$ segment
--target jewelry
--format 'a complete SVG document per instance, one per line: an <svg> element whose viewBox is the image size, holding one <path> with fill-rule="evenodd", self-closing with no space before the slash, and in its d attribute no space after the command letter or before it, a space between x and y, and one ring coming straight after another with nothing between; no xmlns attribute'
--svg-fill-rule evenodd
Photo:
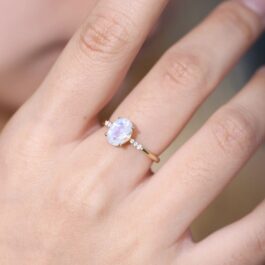
<svg viewBox="0 0 265 265"><path fill-rule="evenodd" d="M157 163L161 160L160 159L159 157L143 147L143 145L139 143L133 138L134 130L135 128L133 124L130 120L123 118L119 118L113 122L109 121L105 121L104 126L108 128L108 130L105 134L109 143L115 147L119 147L125 145L126 143L130 143L133 147L140 151L144 152L151 160Z"/></svg>

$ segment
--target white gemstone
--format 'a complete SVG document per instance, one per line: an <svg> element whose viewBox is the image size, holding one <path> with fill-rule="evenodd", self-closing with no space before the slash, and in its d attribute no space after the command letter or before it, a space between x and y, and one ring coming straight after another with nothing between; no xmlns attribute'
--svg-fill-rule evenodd
<svg viewBox="0 0 265 265"><path fill-rule="evenodd" d="M111 126L111 122L109 121L105 121L105 126L109 128Z"/></svg>
<svg viewBox="0 0 265 265"><path fill-rule="evenodd" d="M138 144L137 148L138 150L142 150L143 146L140 144Z"/></svg>
<svg viewBox="0 0 265 265"><path fill-rule="evenodd" d="M130 141L131 137L133 133L133 126L132 122L127 119L123 118L119 118L111 124L107 133L107 138L109 143L114 146L120 146Z"/></svg>

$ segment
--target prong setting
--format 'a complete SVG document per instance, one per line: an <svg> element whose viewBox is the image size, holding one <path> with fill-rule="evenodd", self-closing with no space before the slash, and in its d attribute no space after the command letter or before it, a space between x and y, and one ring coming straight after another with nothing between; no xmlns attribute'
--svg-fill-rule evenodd
<svg viewBox="0 0 265 265"><path fill-rule="evenodd" d="M108 142L112 145L118 147L116 146L121 146L129 142L133 134L133 125L131 121L127 119L123 118L119 118L113 122L107 121L105 122L105 126L108 128L107 135Z"/></svg>
<svg viewBox="0 0 265 265"><path fill-rule="evenodd" d="M135 127L133 123L129 120L124 118L119 117L118 119L113 122L109 121L108 120L104 122L104 126L108 128L107 132L105 134L109 143L114 146L116 147L120 147L126 144L126 143L130 143L134 148L144 153L153 161L158 163L160 161L159 157L145 149L143 145L133 138L132 138L134 133Z"/></svg>

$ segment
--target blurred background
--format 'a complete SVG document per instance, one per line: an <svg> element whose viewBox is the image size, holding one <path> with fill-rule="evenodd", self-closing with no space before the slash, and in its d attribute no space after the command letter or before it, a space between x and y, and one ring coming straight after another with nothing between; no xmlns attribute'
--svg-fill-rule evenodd
<svg viewBox="0 0 265 265"><path fill-rule="evenodd" d="M193 236L195 240L200 240L215 230L228 224L242 217L250 211L261 201L265 198L265 146L262 146L252 159L242 170L234 180L224 191L195 222L192 227ZM179 0L171 2L154 32L152 36L146 44L136 60L124 85L117 96L106 110L105 115L107 116L120 101L139 81L159 58L164 51L202 20L220 1L218 0ZM170 156L174 152L198 130L215 110L225 103L239 91L259 66L265 63L265 36L263 36L225 79L218 88L202 106L192 120L180 135L163 155L161 166Z"/></svg>

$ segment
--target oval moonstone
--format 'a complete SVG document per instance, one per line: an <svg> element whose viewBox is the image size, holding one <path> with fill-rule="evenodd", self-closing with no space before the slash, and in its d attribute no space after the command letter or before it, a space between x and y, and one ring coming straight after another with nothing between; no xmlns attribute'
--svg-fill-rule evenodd
<svg viewBox="0 0 265 265"><path fill-rule="evenodd" d="M126 143L130 140L133 133L133 125L131 121L127 119L123 118L118 118L117 120L112 123L107 132L107 138L109 143L114 146L120 146Z"/></svg>

